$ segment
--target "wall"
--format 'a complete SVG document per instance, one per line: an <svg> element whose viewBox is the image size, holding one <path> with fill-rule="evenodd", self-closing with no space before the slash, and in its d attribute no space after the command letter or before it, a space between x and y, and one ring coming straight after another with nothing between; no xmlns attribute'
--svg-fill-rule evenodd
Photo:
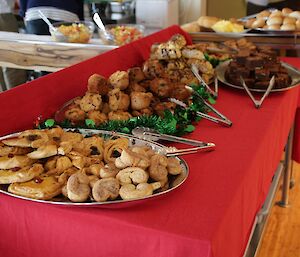
<svg viewBox="0 0 300 257"><path fill-rule="evenodd" d="M200 16L205 15L206 15L206 1L210 1L208 0L180 0L179 3L179 23L182 24L197 20Z"/></svg>
<svg viewBox="0 0 300 257"><path fill-rule="evenodd" d="M211 16L214 16L226 19L234 17L234 18L238 18L246 16L246 4L245 0L207 0L207 14ZM197 0L194 1L197 2Z"/></svg>

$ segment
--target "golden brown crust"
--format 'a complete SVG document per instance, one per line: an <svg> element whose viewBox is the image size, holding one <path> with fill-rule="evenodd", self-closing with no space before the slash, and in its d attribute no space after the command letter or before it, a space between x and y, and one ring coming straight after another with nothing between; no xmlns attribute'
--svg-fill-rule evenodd
<svg viewBox="0 0 300 257"><path fill-rule="evenodd" d="M17 155L24 155L32 151L32 148L23 147L7 146L0 142L0 156L6 156L10 154Z"/></svg>
<svg viewBox="0 0 300 257"><path fill-rule="evenodd" d="M256 15L258 16L255 17L260 18L269 17L271 13L270 11L266 10L263 11Z"/></svg>
<svg viewBox="0 0 300 257"><path fill-rule="evenodd" d="M293 10L289 8L284 8L282 9L282 13L284 16L288 16L289 14L293 12Z"/></svg>
<svg viewBox="0 0 300 257"><path fill-rule="evenodd" d="M135 82L139 82L145 79L145 76L141 68L142 67L135 67L128 69L128 71L129 79L130 83Z"/></svg>
<svg viewBox="0 0 300 257"><path fill-rule="evenodd" d="M220 20L219 18L211 16L201 16L197 21L198 25L206 28L210 28L216 23Z"/></svg>
<svg viewBox="0 0 300 257"><path fill-rule="evenodd" d="M152 99L153 99L153 97L152 93L148 92L149 93L139 92L132 92L130 95L131 108L134 110L141 110L149 107Z"/></svg>
<svg viewBox="0 0 300 257"><path fill-rule="evenodd" d="M109 200L113 200L117 198L119 194L119 191L120 185L117 179L113 178L105 178L97 181L94 185L92 189L92 194L95 201L100 202L106 201Z"/></svg>
<svg viewBox="0 0 300 257"><path fill-rule="evenodd" d="M62 190L63 184L59 183L57 178L53 176L42 176L38 178L27 182L16 183L12 183L8 188L8 191L17 195L40 200L49 200L58 195L61 194Z"/></svg>
<svg viewBox="0 0 300 257"><path fill-rule="evenodd" d="M284 24L280 26L280 30L293 31L296 29L296 25L294 24Z"/></svg>
<svg viewBox="0 0 300 257"><path fill-rule="evenodd" d="M261 18L256 19L254 22L253 22L251 27L254 29L257 28L262 28L265 24L265 19Z"/></svg>
<svg viewBox="0 0 300 257"><path fill-rule="evenodd" d="M125 112L120 110L116 111L113 111L108 113L108 119L111 120L127 120L131 118L132 116L129 112Z"/></svg>
<svg viewBox="0 0 300 257"><path fill-rule="evenodd" d="M123 90L127 88L129 84L129 76L127 72L125 71L116 71L110 76L108 81L112 86L114 88L120 88L118 89Z"/></svg>
<svg viewBox="0 0 300 257"><path fill-rule="evenodd" d="M119 88L115 88L109 92L109 106L110 110L115 111L119 110L124 111L128 110L128 108L130 104L130 99L128 95L122 92Z"/></svg>
<svg viewBox="0 0 300 257"><path fill-rule="evenodd" d="M37 176L39 176L43 171L44 170L42 165L40 164L34 164L31 166L26 166L22 168L18 169L12 169L0 170L0 184L8 184L16 182L25 182L30 180Z"/></svg>
<svg viewBox="0 0 300 257"><path fill-rule="evenodd" d="M90 76L88 80L88 92L93 93L99 94L103 96L107 94L109 90L109 86L107 80L102 76L98 74L94 74Z"/></svg>
<svg viewBox="0 0 300 257"><path fill-rule="evenodd" d="M71 108L66 111L65 114L66 119L70 120L72 122L81 122L85 120L86 113L78 106L78 107Z"/></svg>
<svg viewBox="0 0 300 257"><path fill-rule="evenodd" d="M89 111L88 114L88 118L93 120L97 126L98 126L103 123L107 121L108 119L106 114L99 111L95 111L95 110L93 111Z"/></svg>
<svg viewBox="0 0 300 257"><path fill-rule="evenodd" d="M102 99L100 95L98 94L91 93L87 92L84 97L80 100L80 107L84 112L88 112L94 110L99 110L102 103Z"/></svg>
<svg viewBox="0 0 300 257"><path fill-rule="evenodd" d="M8 155L9 156L4 156L0 157L0 169L7 169L18 168L22 168L26 166L32 165L36 161L32 159L27 156L21 155L16 155L12 156Z"/></svg>
<svg viewBox="0 0 300 257"><path fill-rule="evenodd" d="M200 28L198 23L196 22L190 22L192 23L187 23L181 26L181 28L185 31L189 33L193 33L200 32Z"/></svg>

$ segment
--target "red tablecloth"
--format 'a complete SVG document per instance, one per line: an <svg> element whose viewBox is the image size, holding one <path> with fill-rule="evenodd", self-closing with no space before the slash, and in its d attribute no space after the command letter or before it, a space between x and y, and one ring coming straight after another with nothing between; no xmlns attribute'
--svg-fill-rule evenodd
<svg viewBox="0 0 300 257"><path fill-rule="evenodd" d="M188 256L213 257L239 257L243 254L256 213L261 207L269 188L271 179L278 164L294 117L298 98L298 88L286 92L271 94L265 101L262 109L256 110L245 92L228 88L221 88L216 107L233 121L233 128L225 128L204 120L199 123L196 130L189 137L216 143L217 148L214 152L194 154L184 157L190 168L190 174L186 182L181 187L167 195L125 208L76 208L60 207L21 200L0 194L0 256L13 257L32 257L39 256L52 257L111 256L176 257ZM67 100L84 92L88 76L95 72L108 75L117 69L124 69L142 62L147 55L149 47L153 42L167 40L170 35L178 32L183 33L178 27L172 27L164 31L134 43L94 58L87 61L0 94L1 122L0 135L30 127L34 119L41 113L46 117Z"/></svg>
<svg viewBox="0 0 300 257"><path fill-rule="evenodd" d="M298 107L296 112L295 121L294 140L293 146L293 150L292 159L298 162L300 162L300 92L299 90ZM289 63L295 67L299 69L300 69L300 59L298 58L282 58L283 60L284 61Z"/></svg>

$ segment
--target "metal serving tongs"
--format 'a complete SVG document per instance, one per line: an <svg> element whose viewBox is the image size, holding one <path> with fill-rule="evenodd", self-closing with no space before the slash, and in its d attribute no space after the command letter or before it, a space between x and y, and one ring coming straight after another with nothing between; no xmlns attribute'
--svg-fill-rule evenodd
<svg viewBox="0 0 300 257"><path fill-rule="evenodd" d="M209 115L201 112L199 111L194 112L199 116L212 122L217 123L224 126L229 127L233 124L231 123L233 122L229 121L215 117ZM169 98L169 101L174 103L186 109L188 108L186 104L183 102L177 99L173 98Z"/></svg>
<svg viewBox="0 0 300 257"><path fill-rule="evenodd" d="M265 99L269 94L273 88L275 84L275 76L272 76L271 80L270 81L267 89L264 94L261 98L260 100L256 100L246 84L242 76L240 76L240 79L243 86L249 96L253 102L256 108L260 108L262 104Z"/></svg>
<svg viewBox="0 0 300 257"><path fill-rule="evenodd" d="M187 89L191 91L194 95L202 101L204 105L219 117L224 121L224 125L225 124L228 126L232 126L233 123L224 115L216 109L213 106L206 102L204 98L196 91L191 87L189 86L185 86L186 88Z"/></svg>
<svg viewBox="0 0 300 257"><path fill-rule="evenodd" d="M175 136L164 134L159 133L154 130L150 128L142 127L137 127L132 130L132 132L133 136L148 141L154 142L160 140L164 140L179 143L196 146L196 147L182 149L178 149L174 147L165 147L167 156L172 156L196 153L200 151L210 151L215 149L215 144L213 143L208 143L196 140L183 138Z"/></svg>
<svg viewBox="0 0 300 257"><path fill-rule="evenodd" d="M216 78L215 81L215 91L212 90L204 80L199 73L199 71L196 65L194 64L191 65L191 70L200 83L200 84L204 85L208 92L216 99L218 95L218 84Z"/></svg>
<svg viewBox="0 0 300 257"><path fill-rule="evenodd" d="M137 127L132 130L132 134L137 137L147 140L152 141L164 140L174 142L186 144L196 146L214 146L214 144L210 143L206 143L201 141L190 139L175 136L164 134L162 134L158 132L153 129L145 127Z"/></svg>
<svg viewBox="0 0 300 257"><path fill-rule="evenodd" d="M128 139L132 141L132 142L136 142L139 140L144 140L145 142L149 142L151 148L156 149L162 154L168 156L168 157L173 156L177 156L191 154L206 151L211 151L215 149L215 144L213 143L204 143L195 147L182 149L178 149L175 147L168 147L159 143L144 137L135 135L131 135L119 132L111 131L98 130L86 129L79 129L80 132L90 136L95 135L101 134L119 137L123 137ZM199 144L202 142L198 141Z"/></svg>

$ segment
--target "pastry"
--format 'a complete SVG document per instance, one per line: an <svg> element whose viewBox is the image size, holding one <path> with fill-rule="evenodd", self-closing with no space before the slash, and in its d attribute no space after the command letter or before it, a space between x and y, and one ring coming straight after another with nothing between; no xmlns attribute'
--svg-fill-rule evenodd
<svg viewBox="0 0 300 257"><path fill-rule="evenodd" d="M181 28L185 31L189 33L193 33L200 32L200 28L198 23L196 22L190 22L192 23L188 23L181 26Z"/></svg>
<svg viewBox="0 0 300 257"><path fill-rule="evenodd" d="M206 28L212 28L212 26L220 20L219 18L210 16L201 16L197 21L198 25Z"/></svg>
<svg viewBox="0 0 300 257"><path fill-rule="evenodd" d="M107 94L109 90L109 88L107 80L102 76L98 74L94 74L90 76L88 80L88 92L102 95L103 96Z"/></svg>
<svg viewBox="0 0 300 257"><path fill-rule="evenodd" d="M53 176L41 176L27 182L16 183L12 183L8 188L8 192L25 197L41 200L49 200L58 195L61 194L62 190L63 184L59 182L57 177Z"/></svg>
<svg viewBox="0 0 300 257"><path fill-rule="evenodd" d="M44 170L42 165L40 164L34 164L31 166L26 166L22 168L16 168L3 170L2 168L0 171L0 184L10 184L16 182L25 182L30 180L40 175L43 171Z"/></svg>
<svg viewBox="0 0 300 257"><path fill-rule="evenodd" d="M4 156L0 157L0 169L4 169L21 168L30 165L31 165L36 161L29 157L25 155L7 155L9 156Z"/></svg>
<svg viewBox="0 0 300 257"><path fill-rule="evenodd" d="M120 88L118 89L123 90L127 88L129 84L129 76L127 72L125 71L115 71L109 78L109 82L113 88Z"/></svg>
<svg viewBox="0 0 300 257"><path fill-rule="evenodd" d="M94 185L92 189L92 194L95 201L99 202L103 202L108 200L112 200L116 199L119 195L119 191L120 185L117 179L115 178L105 178L97 181Z"/></svg>

